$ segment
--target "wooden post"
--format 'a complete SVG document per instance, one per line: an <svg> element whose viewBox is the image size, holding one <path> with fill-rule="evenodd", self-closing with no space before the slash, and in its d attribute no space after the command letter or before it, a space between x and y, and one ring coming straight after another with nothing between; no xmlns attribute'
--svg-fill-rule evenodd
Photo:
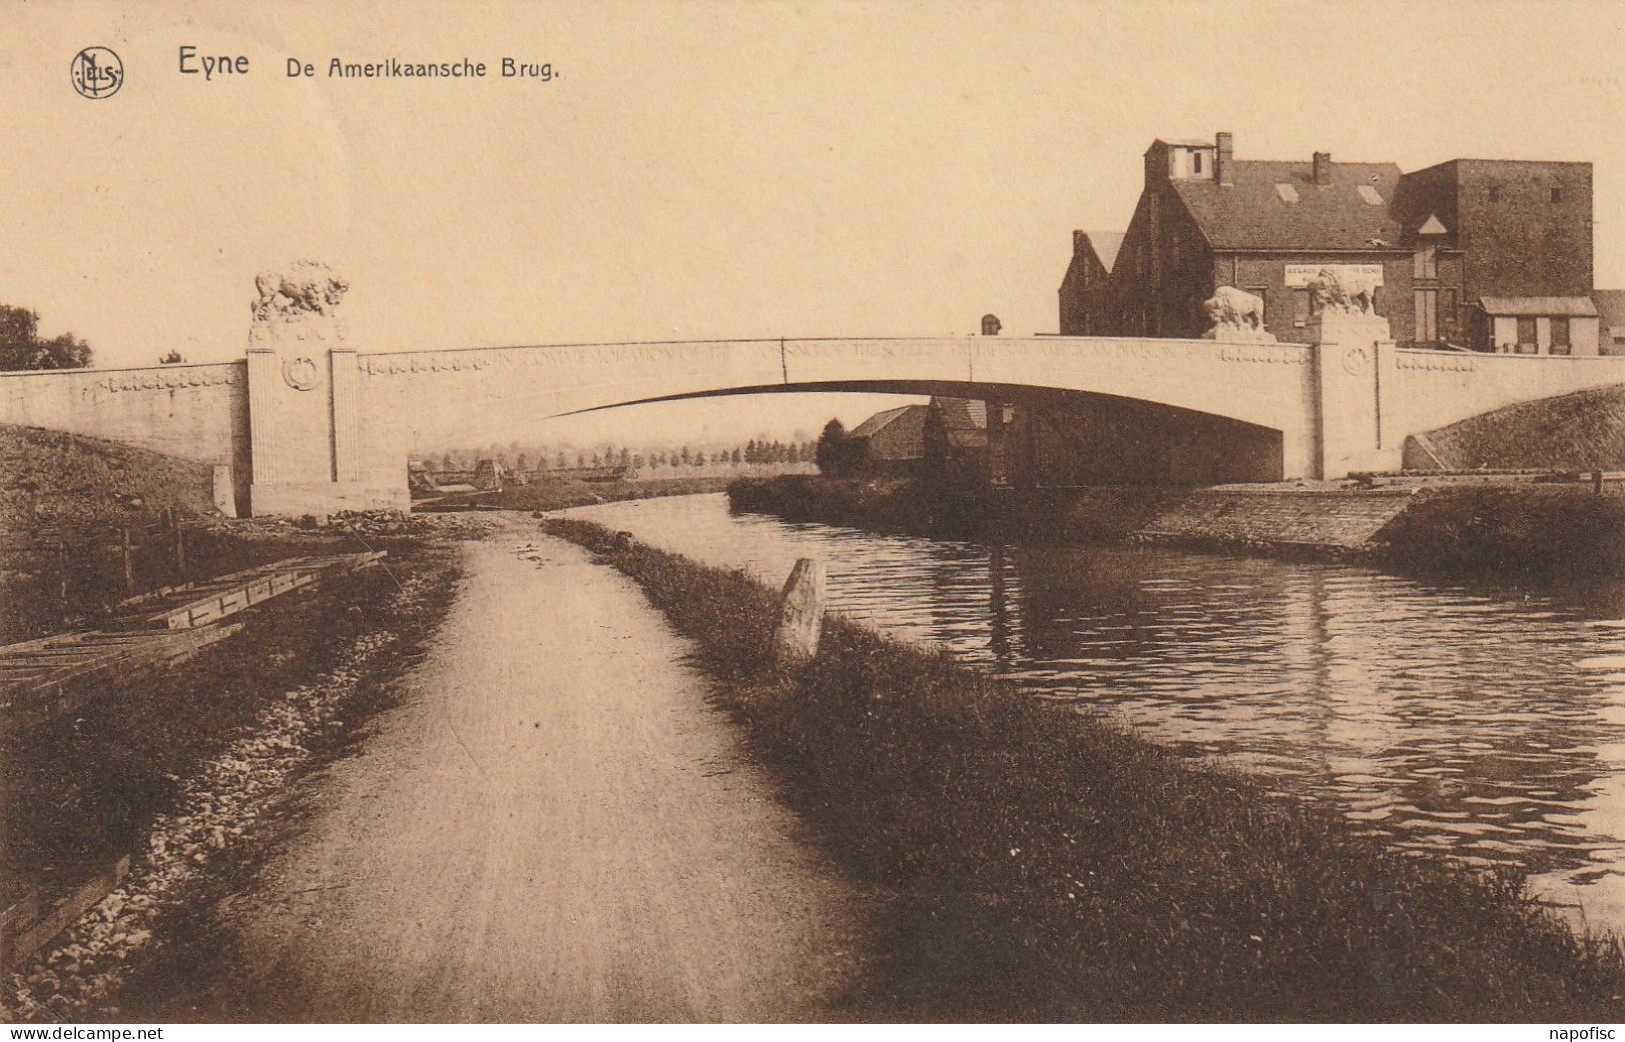
<svg viewBox="0 0 1625 1042"><path fill-rule="evenodd" d="M59 598L61 609L61 615L66 618L68 611L69 577L69 557L66 537L61 537L57 545L59 573Z"/></svg>
<svg viewBox="0 0 1625 1042"><path fill-rule="evenodd" d="M186 572L186 566L184 528L176 518L173 522L175 566L177 574L184 579Z"/></svg>
<svg viewBox="0 0 1625 1042"><path fill-rule="evenodd" d="M774 635L774 656L781 664L794 665L805 663L816 655L821 632L826 596L826 572L822 561L804 558L798 560L785 585L781 600L779 618Z"/></svg>
<svg viewBox="0 0 1625 1042"><path fill-rule="evenodd" d="M135 586L131 537L129 528L125 527L121 529L121 545L125 592L133 592Z"/></svg>
<svg viewBox="0 0 1625 1042"><path fill-rule="evenodd" d="M1593 490L1595 494L1602 494L1604 487L1604 470L1598 469L1593 472Z"/></svg>

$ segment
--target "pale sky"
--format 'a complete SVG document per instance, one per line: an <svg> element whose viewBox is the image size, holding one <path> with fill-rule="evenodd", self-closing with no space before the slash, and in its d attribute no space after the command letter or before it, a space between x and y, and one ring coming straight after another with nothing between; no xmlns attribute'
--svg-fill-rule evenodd
<svg viewBox="0 0 1625 1042"><path fill-rule="evenodd" d="M70 330L90 340L99 366L150 364L172 347L194 362L242 357L254 273L304 256L328 262L353 284L343 308L360 351L582 341L973 333L983 312L998 313L1008 335L1052 331L1073 228L1122 230L1140 190L1142 151L1155 136L1203 137L1232 130L1238 159L1393 160L1407 171L1459 156L1583 160L1594 163L1597 284L1625 287L1624 4L1591 3L889 3L219 4L9 3L0 48L0 301L38 309L46 334ZM722 437L817 425L834 411L853 423L884 402L859 396L778 397L665 407L636 422ZM454 61L466 56L491 68L484 81L329 80L327 61ZM91 102L70 89L71 57L92 44L120 54L127 80L116 96ZM248 76L180 75L179 48L188 43L204 54L247 55ZM560 77L549 84L500 79L502 57L553 64ZM288 57L316 64L315 79L286 78ZM613 412L590 423L624 426Z"/></svg>

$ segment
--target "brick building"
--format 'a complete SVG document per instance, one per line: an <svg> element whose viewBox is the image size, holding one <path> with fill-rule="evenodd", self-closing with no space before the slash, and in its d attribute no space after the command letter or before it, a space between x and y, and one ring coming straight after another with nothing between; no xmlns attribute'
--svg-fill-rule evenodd
<svg viewBox="0 0 1625 1042"><path fill-rule="evenodd" d="M1400 344L1551 353L1597 353L1597 313L1592 303L1592 180L1590 163L1455 160L1405 175L1394 163L1335 163L1327 152L1303 162L1236 160L1231 134L1219 133L1213 142L1155 140L1144 155L1145 187L1114 260L1103 258L1092 236L1075 232L1073 258L1059 292L1061 334L1199 337L1209 326L1202 304L1220 286L1235 286L1264 299L1266 327L1280 341L1304 341L1316 303L1307 285L1323 266L1351 267L1381 279L1376 304Z"/></svg>
<svg viewBox="0 0 1625 1042"><path fill-rule="evenodd" d="M859 469L865 473L903 476L914 473L925 455L924 431L928 410L926 405L914 404L881 411L848 432L846 439L853 447L853 457Z"/></svg>

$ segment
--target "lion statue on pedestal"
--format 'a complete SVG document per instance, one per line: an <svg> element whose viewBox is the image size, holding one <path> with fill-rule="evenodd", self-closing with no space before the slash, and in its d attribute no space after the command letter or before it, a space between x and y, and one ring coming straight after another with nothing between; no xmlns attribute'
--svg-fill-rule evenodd
<svg viewBox="0 0 1625 1042"><path fill-rule="evenodd" d="M1323 268L1308 284L1322 313L1368 316L1375 316L1375 296L1381 280L1365 274L1329 268Z"/></svg>
<svg viewBox="0 0 1625 1042"><path fill-rule="evenodd" d="M304 259L284 269L263 272L254 279L258 296L252 308L254 319L264 321L276 318L291 320L310 313L330 318L349 287L347 282L333 273L325 264Z"/></svg>

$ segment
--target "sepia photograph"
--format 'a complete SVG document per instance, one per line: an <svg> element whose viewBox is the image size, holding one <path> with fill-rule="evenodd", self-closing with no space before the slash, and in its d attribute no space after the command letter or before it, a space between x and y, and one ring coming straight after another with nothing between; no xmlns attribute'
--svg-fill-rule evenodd
<svg viewBox="0 0 1625 1042"><path fill-rule="evenodd" d="M1625 6L1603 0L520 0L0 2L0 633L0 1022L10 1039L203 1039L293 1023L344 1039L371 1025L994 1025L1089 1025L1107 1038L1235 1033L1234 1025L1512 1026L1542 1042L1615 1039L1625 1004Z"/></svg>

